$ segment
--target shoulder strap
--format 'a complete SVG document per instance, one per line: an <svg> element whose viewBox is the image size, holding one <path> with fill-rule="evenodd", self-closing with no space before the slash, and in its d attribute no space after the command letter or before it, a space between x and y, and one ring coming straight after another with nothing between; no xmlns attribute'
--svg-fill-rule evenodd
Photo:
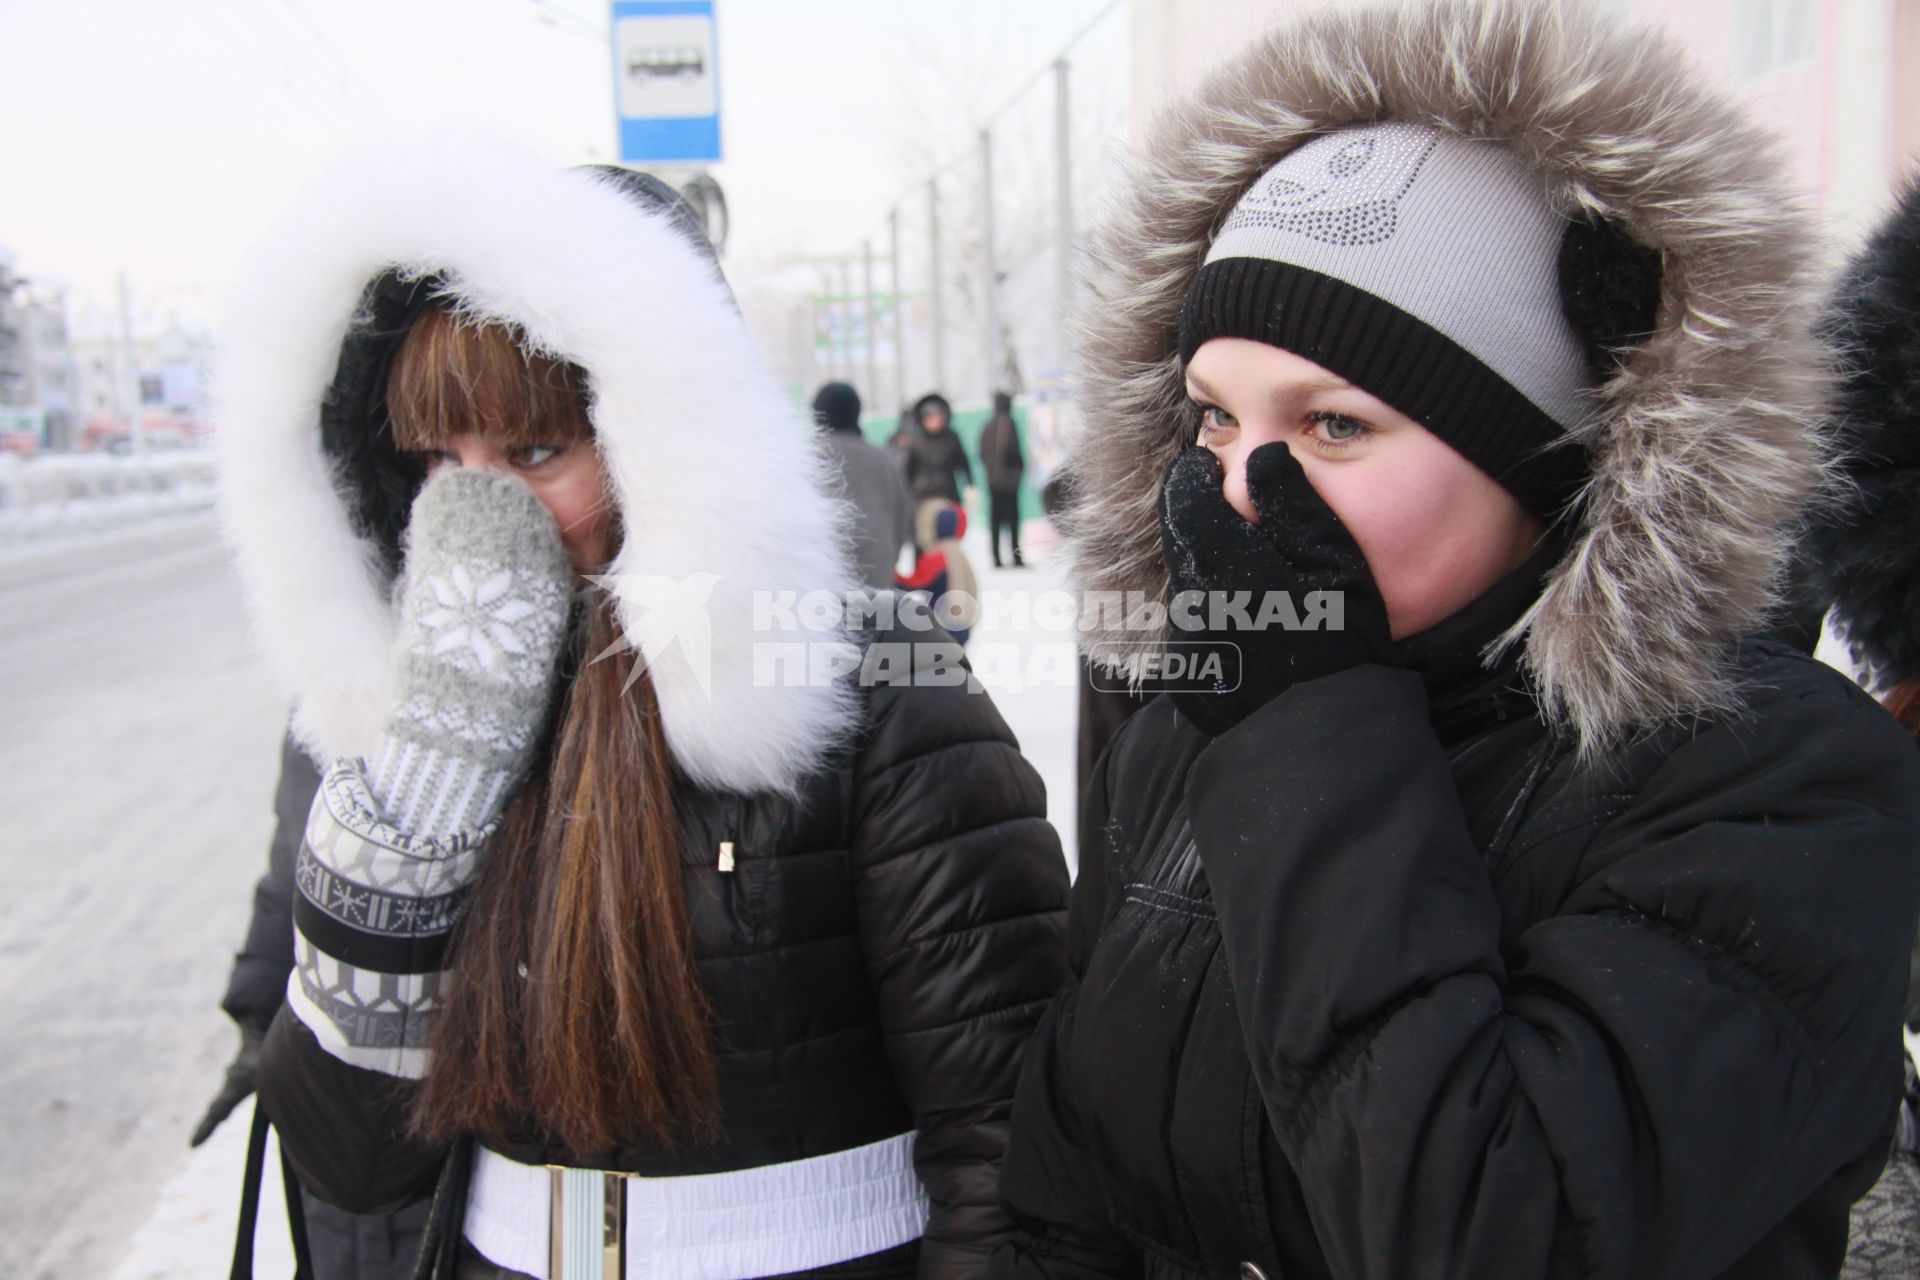
<svg viewBox="0 0 1920 1280"><path fill-rule="evenodd" d="M244 1166L243 1185L229 1280L251 1280L253 1272L253 1255L266 1140L269 1121L256 1102Z"/></svg>
<svg viewBox="0 0 1920 1280"><path fill-rule="evenodd" d="M473 1139L467 1137L456 1140L445 1158L429 1209L422 1240L422 1248L411 1280L456 1280L458 1269L472 1160Z"/></svg>
<svg viewBox="0 0 1920 1280"><path fill-rule="evenodd" d="M244 1165L243 1183L229 1280L252 1280L256 1230L263 1180L266 1144L270 1121L256 1099ZM295 1262L295 1280L313 1280L314 1273L307 1239L302 1190L283 1151L280 1163L287 1205L287 1215Z"/></svg>

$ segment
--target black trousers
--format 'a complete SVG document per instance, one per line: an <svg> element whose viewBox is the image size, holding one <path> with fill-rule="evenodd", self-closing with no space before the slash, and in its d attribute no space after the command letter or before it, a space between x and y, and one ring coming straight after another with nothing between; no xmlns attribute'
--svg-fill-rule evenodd
<svg viewBox="0 0 1920 1280"><path fill-rule="evenodd" d="M1008 488L994 486L989 488L990 543L993 563L997 566L1001 565L1000 536L1003 527L1010 533L1011 553L1016 562L1021 559L1019 539L1019 498L1017 486Z"/></svg>

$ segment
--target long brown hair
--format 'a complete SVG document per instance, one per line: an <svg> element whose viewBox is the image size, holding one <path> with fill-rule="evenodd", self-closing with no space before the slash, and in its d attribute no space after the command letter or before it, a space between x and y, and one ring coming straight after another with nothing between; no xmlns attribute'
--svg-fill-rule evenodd
<svg viewBox="0 0 1920 1280"><path fill-rule="evenodd" d="M506 812L452 940L441 1011L431 1039L435 1062L416 1103L412 1127L423 1137L499 1132L530 1123L583 1158L632 1140L667 1141L711 1131L719 1112L708 1005L692 958L669 754L653 685L622 638L611 595L596 591L578 621L556 731ZM474 428L497 432L510 444L553 444L591 438L586 375L576 366L524 351L519 335L502 326L463 320L436 306L416 321L395 357L386 398L397 444L413 450L440 449L451 436Z"/></svg>

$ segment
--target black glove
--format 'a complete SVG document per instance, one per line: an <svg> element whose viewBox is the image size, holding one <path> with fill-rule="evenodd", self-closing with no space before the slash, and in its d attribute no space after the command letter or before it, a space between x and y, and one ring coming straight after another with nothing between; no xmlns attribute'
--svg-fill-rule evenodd
<svg viewBox="0 0 1920 1280"><path fill-rule="evenodd" d="M1160 515L1163 551L1169 574L1169 601L1177 620L1181 593L1250 593L1246 611L1251 629L1223 612L1218 627L1207 601L1186 613L1201 622L1200 630L1185 630L1172 621L1169 654L1226 654L1224 643L1238 646L1238 661L1227 655L1223 676L1204 689L1191 680L1168 682L1168 692L1183 715L1209 736L1220 735L1294 684L1368 663L1397 665L1385 607L1359 546L1314 489L1284 443L1258 447L1248 458L1248 491L1261 522L1256 528L1231 507L1223 493L1224 475L1218 460L1203 447L1188 448L1168 469L1161 492ZM1286 592L1293 615L1313 625L1306 594L1319 591L1343 593L1342 628L1292 629L1270 619L1258 626L1261 602L1266 592Z"/></svg>
<svg viewBox="0 0 1920 1280"><path fill-rule="evenodd" d="M190 1138L190 1147L197 1147L204 1143L242 1101L255 1092L265 1028L244 1021L239 1024L241 1044L234 1059L227 1068L223 1084Z"/></svg>

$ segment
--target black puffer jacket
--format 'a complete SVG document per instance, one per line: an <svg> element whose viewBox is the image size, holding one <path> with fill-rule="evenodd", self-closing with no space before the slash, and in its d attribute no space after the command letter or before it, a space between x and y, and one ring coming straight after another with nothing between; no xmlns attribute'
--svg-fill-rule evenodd
<svg viewBox="0 0 1920 1280"><path fill-rule="evenodd" d="M973 484L972 467L964 446L955 434L948 402L940 395L928 395L917 402L912 412L917 423L929 409L937 406L947 417L946 427L937 432L928 432L923 426L911 434L906 444L906 475L916 503L937 497L958 503L961 499L960 484Z"/></svg>
<svg viewBox="0 0 1920 1280"><path fill-rule="evenodd" d="M1126 724L1095 779L1070 930L1073 982L1030 1048L1004 1185L1028 1237L996 1258L999 1276L1234 1276L1300 1277L1531 1276L1834 1276L1846 1246L1847 1209L1883 1165L1902 1078L1896 1026L1905 975L1884 961L1906 945L1920 891L1920 773L1900 729L1851 683L1814 661L1762 643L1739 659L1747 701L1740 715L1671 728L1637 744L1603 772L1581 770L1546 735L1513 671L1438 662L1423 675L1371 665L1297 686L1211 744L1160 698ZM1454 654L1512 620L1519 602L1494 594L1424 639Z"/></svg>
<svg viewBox="0 0 1920 1280"><path fill-rule="evenodd" d="M915 1161L932 1203L920 1275L977 1275L1006 1222L995 1184L1021 1051L1046 1001L1061 985L1066 878L1057 838L1045 819L1044 788L990 701L963 688L905 684L872 690L869 725L849 760L804 779L800 798L724 795L684 785L677 797L687 900L698 970L715 1013L723 1136L708 1146L620 1148L605 1167L661 1176L731 1171L837 1152L917 1129ZM348 1210L372 1212L426 1196L447 1152L401 1137L416 1085L339 1062L290 1013L280 1014L263 1053L261 1097L304 1184ZM576 1162L536 1133L487 1135L489 1146L525 1164ZM735 871L717 870L720 841L734 842Z"/></svg>
<svg viewBox="0 0 1920 1280"><path fill-rule="evenodd" d="M290 734L282 743L280 772L274 795L275 829L269 846L268 869L256 884L246 940L236 956L222 1008L235 1022L265 1029L284 1002L288 976L293 967L292 900L294 893L294 865L307 814L320 781L319 770Z"/></svg>

